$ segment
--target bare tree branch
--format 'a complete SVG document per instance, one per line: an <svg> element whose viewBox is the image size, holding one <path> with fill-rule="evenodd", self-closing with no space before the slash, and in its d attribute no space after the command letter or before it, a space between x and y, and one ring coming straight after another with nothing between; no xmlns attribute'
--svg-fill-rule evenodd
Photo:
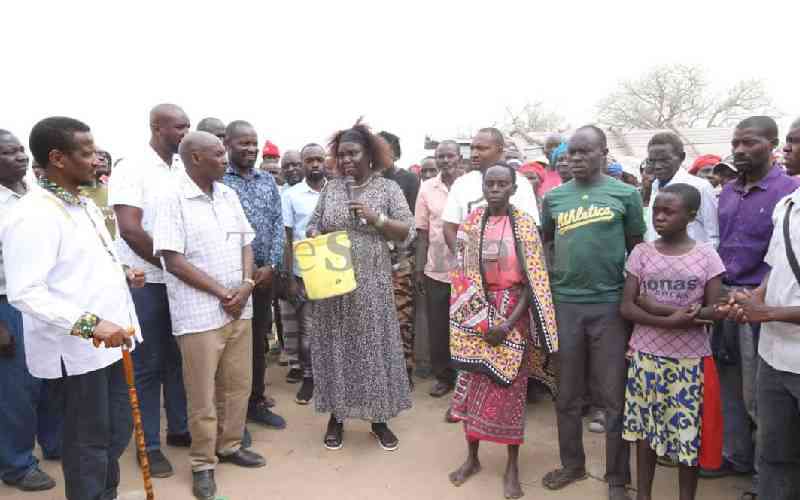
<svg viewBox="0 0 800 500"><path fill-rule="evenodd" d="M747 80L739 82L720 97L711 94L705 74L701 67L676 64L656 67L638 80L621 81L619 89L600 101L597 107L597 118L600 123L621 129L639 128L650 129L667 129L692 128L702 124L708 127L723 126L750 114L776 114L762 80Z"/></svg>

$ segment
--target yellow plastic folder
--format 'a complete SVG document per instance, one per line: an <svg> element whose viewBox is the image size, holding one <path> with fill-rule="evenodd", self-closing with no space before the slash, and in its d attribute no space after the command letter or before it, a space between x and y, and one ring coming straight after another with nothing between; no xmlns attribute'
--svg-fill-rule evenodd
<svg viewBox="0 0 800 500"><path fill-rule="evenodd" d="M319 300L343 295L352 292L356 287L356 282L352 264L351 243L346 231L339 231L312 238L297 241L293 245L294 255L304 282L307 296L311 300Z"/></svg>

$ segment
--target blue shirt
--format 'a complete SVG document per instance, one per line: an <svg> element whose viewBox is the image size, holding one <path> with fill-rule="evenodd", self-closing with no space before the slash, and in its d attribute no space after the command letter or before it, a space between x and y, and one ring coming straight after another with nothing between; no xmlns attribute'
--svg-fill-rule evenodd
<svg viewBox="0 0 800 500"><path fill-rule="evenodd" d="M306 180L284 190L282 194L282 204L283 220L286 227L292 229L293 242L306 238L306 231L307 225L317 205L320 196L320 192L315 190L309 186ZM296 261L294 264L294 274L300 277L300 272Z"/></svg>
<svg viewBox="0 0 800 500"><path fill-rule="evenodd" d="M242 206L248 220L256 234L252 244L256 266L272 265L275 269L282 268L285 237L281 207L281 198L276 183L270 174L254 168L249 178L242 177L233 167L229 166L223 178L222 182L234 190L238 195Z"/></svg>

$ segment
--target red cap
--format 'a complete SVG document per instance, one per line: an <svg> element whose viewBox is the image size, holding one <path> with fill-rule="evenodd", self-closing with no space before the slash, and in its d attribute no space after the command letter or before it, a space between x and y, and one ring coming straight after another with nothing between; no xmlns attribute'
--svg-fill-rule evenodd
<svg viewBox="0 0 800 500"><path fill-rule="evenodd" d="M697 157L689 170L689 174L695 175L703 168L709 166L713 167L722 161L720 156L710 154Z"/></svg>
<svg viewBox="0 0 800 500"><path fill-rule="evenodd" d="M517 171L518 173L523 174L531 172L536 173L539 178L543 179L545 175L545 169L543 165L539 162L533 161L534 162L529 162L521 166Z"/></svg>
<svg viewBox="0 0 800 500"><path fill-rule="evenodd" d="M273 157L277 158L280 157L279 149L275 144L268 140L267 140L264 147L262 151L262 158L269 157Z"/></svg>

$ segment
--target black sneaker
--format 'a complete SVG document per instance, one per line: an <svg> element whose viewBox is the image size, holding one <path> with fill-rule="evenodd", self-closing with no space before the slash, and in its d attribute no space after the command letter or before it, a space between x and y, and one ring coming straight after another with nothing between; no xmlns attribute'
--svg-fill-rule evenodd
<svg viewBox="0 0 800 500"><path fill-rule="evenodd" d="M56 485L55 481L45 472L41 470L38 466L34 466L21 478L16 481L9 481L3 478L3 483L17 488L22 491L42 491L54 488Z"/></svg>
<svg viewBox="0 0 800 500"><path fill-rule="evenodd" d="M303 380L303 372L301 368L291 368L288 373L286 377L286 383L298 383Z"/></svg>
<svg viewBox="0 0 800 500"><path fill-rule="evenodd" d="M257 404L249 407L247 416L248 420L254 422L277 429L284 429L286 426L286 421L280 416L271 411L265 404Z"/></svg>
<svg viewBox="0 0 800 500"><path fill-rule="evenodd" d="M303 405L307 405L312 400L314 391L314 383L313 378L304 378L301 386L296 396L295 400L297 404Z"/></svg>
<svg viewBox="0 0 800 500"><path fill-rule="evenodd" d="M174 473L173 467L163 453L158 449L147 452L147 458L149 463L150 473L152 477L161 478L166 478L171 477ZM139 456L137 453L137 460L141 467L141 461L139 461Z"/></svg>
<svg viewBox="0 0 800 500"><path fill-rule="evenodd" d="M385 423L372 423L372 433L376 438L380 446L387 451L394 451L398 449L399 445L399 441L398 439Z"/></svg>

